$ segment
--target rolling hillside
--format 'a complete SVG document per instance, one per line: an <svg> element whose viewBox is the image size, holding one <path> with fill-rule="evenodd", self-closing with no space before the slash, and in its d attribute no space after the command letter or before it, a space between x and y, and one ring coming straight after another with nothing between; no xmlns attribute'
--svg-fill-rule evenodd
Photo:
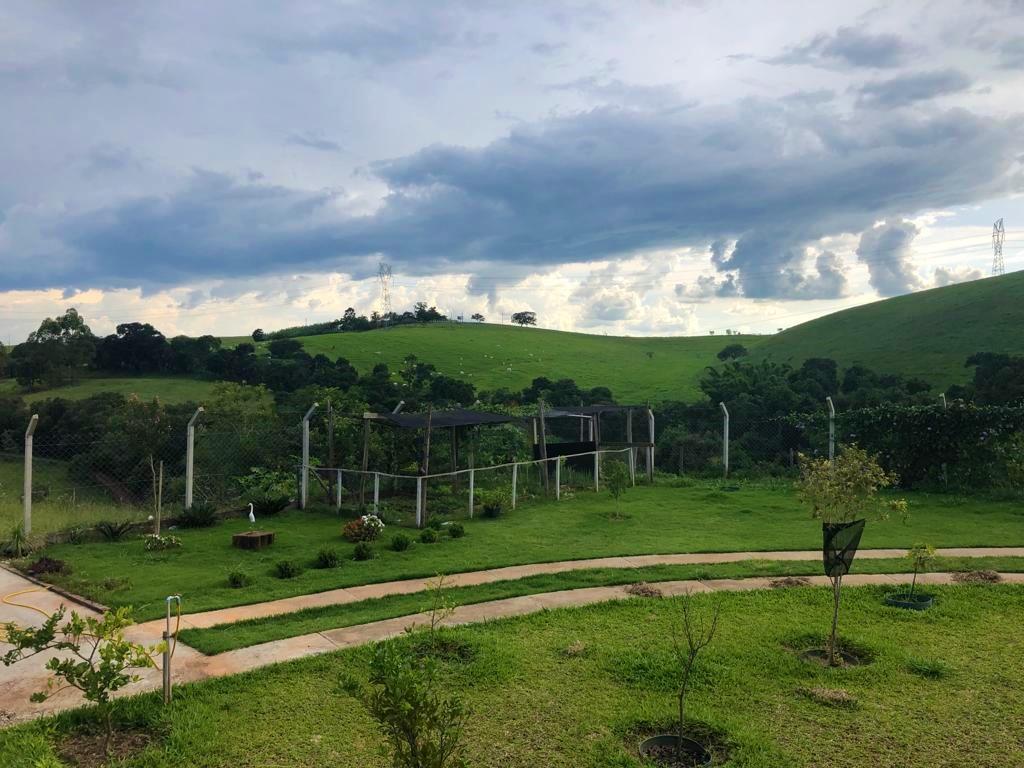
<svg viewBox="0 0 1024 768"><path fill-rule="evenodd" d="M725 337L613 337L489 324L438 324L423 326L404 326L361 333L339 333L298 338L310 354L322 353L333 359L342 355L362 372L383 361L394 371L401 367L402 361L409 353L436 366L441 373L470 381L481 391L502 387L514 390L528 386L535 377L545 376L551 379L572 378L582 387L607 386L619 402L695 398L700 394L696 384L705 367L717 363L716 354L728 343L739 341L749 348L765 340L763 336ZM233 344L246 339L229 338L224 343Z"/></svg>
<svg viewBox="0 0 1024 768"><path fill-rule="evenodd" d="M98 377L85 377L75 384L21 395L29 403L48 398L63 398L69 400L78 400L103 392L120 392L126 394L135 394L144 400L150 400L156 397L167 403L179 403L189 401L201 401L212 389L214 382L177 376L107 377ZM15 381L11 379L0 380L0 396L7 394L18 394L19 390Z"/></svg>
<svg viewBox="0 0 1024 768"><path fill-rule="evenodd" d="M929 290L876 302L825 316L762 339L752 350L751 360L766 359L797 364L809 357L830 357L845 365L860 363L878 371L897 373L922 378L938 389L967 381L972 371L964 367L965 358L979 350L1024 355L1024 271L1003 276Z"/></svg>

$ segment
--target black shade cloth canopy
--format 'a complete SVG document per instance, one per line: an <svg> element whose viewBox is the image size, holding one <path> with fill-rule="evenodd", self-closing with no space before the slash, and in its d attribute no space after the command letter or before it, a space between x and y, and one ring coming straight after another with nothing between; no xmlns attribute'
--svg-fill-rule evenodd
<svg viewBox="0 0 1024 768"><path fill-rule="evenodd" d="M459 408L445 411L433 411L430 416L430 428L462 427L511 423L520 419L508 415L490 412L476 411ZM403 429L425 429L427 425L427 413L379 413L365 416Z"/></svg>

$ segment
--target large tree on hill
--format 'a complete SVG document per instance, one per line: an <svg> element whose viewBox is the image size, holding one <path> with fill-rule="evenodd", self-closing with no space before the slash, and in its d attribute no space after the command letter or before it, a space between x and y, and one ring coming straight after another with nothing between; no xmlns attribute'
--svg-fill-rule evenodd
<svg viewBox="0 0 1024 768"><path fill-rule="evenodd" d="M535 326L537 321L536 313L531 311L520 311L512 314L511 319L512 322L521 326Z"/></svg>
<svg viewBox="0 0 1024 768"><path fill-rule="evenodd" d="M44 384L54 386L74 380L92 359L96 349L96 338L82 316L74 308L70 308L62 315L44 320L36 331L32 332L24 343L16 346L11 353L11 362L14 374L21 385L28 387Z"/></svg>

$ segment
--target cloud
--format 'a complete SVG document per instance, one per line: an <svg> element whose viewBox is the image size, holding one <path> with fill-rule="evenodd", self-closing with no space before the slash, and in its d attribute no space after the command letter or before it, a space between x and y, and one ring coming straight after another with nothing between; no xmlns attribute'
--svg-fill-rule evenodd
<svg viewBox="0 0 1024 768"><path fill-rule="evenodd" d="M980 279L984 277L981 270L968 267L953 267L949 268L941 267L937 267L934 273L934 286L941 287Z"/></svg>
<svg viewBox="0 0 1024 768"><path fill-rule="evenodd" d="M565 43L551 43L540 41L529 46L530 51L538 55L547 57L552 56L562 51L567 47Z"/></svg>
<svg viewBox="0 0 1024 768"><path fill-rule="evenodd" d="M300 146L321 151L340 152L342 149L341 145L334 141L333 141L308 132L304 133L291 133L285 141L289 144Z"/></svg>
<svg viewBox="0 0 1024 768"><path fill-rule="evenodd" d="M904 64L915 51L914 47L896 34L873 34L857 27L841 27L833 34L819 34L807 42L787 49L783 54L764 60L768 63L780 65L808 65L821 67L864 68L893 68Z"/></svg>
<svg viewBox="0 0 1024 768"><path fill-rule="evenodd" d="M870 283L880 296L894 296L917 290L923 286L911 261L911 245L918 232L918 228L913 222L906 220L888 220L863 232L857 250L858 258L868 266Z"/></svg>
<svg viewBox="0 0 1024 768"><path fill-rule="evenodd" d="M84 176L91 179L106 174L129 170L141 170L144 164L129 147L107 143L103 143L94 147L88 154L83 172Z"/></svg>
<svg viewBox="0 0 1024 768"><path fill-rule="evenodd" d="M967 90L972 84L972 80L961 71L953 69L902 75L888 80L867 83L859 88L859 98L861 103L881 107L897 107Z"/></svg>
<svg viewBox="0 0 1024 768"><path fill-rule="evenodd" d="M1017 36L1001 43L998 48L999 60L1000 66L1006 69L1024 69L1024 36Z"/></svg>
<svg viewBox="0 0 1024 768"><path fill-rule="evenodd" d="M406 275L452 272L485 275L496 270L535 270L723 240L737 243L727 259L722 250L717 270L733 274L746 297L807 299L839 296L843 289L835 260L809 256L824 235L864 231L879 219L981 201L1021 188L1019 159L1024 140L1013 119L980 117L962 110L928 113L859 111L851 116L751 99L732 106L707 106L674 111L604 107L516 126L506 136L480 147L435 145L369 167L388 193L371 213L353 212L345 194L336 190L303 190L197 170L186 184L169 193L125 199L90 210L64 210L46 229L50 247L56 240L63 254L44 270L15 270L15 264L50 256L48 249L5 249L0 235L0 272L11 287L173 285L200 278L282 273L328 268L357 275L373 274L382 258Z"/></svg>

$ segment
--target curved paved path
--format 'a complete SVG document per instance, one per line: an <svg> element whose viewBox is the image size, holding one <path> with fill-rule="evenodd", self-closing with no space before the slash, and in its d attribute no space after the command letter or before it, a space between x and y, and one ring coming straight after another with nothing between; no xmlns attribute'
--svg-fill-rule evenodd
<svg viewBox="0 0 1024 768"><path fill-rule="evenodd" d="M209 657L179 643L172 666L175 684L235 674L268 665L382 640L399 635L409 628L429 623L429 614L422 613L270 642ZM555 608L582 606L631 597L625 585L548 592L457 607L444 623L452 626L532 613ZM78 706L82 701L69 691L41 705L28 703L28 692L43 689L47 676L41 658L0 669L0 725ZM656 587L668 597L690 591L752 590L771 588L771 577L659 582ZM896 584L910 582L911 575L851 574L844 582L852 587L874 584ZM147 670L140 681L122 690L119 695L129 695L160 688L162 675L156 670ZM131 627L127 635L136 642L153 643L159 639L154 622ZM61 600L52 593L41 591L21 596L25 601L52 610ZM10 572L0 570L0 587L5 593L33 586ZM935 573L919 576L918 584L946 584L952 582L952 573ZM1011 555L1020 550L944 550L943 554L957 553L968 557L972 553ZM22 608L17 615L0 619L36 623L40 615ZM1024 573L1002 574L1004 582L1024 585ZM874 550L870 557L889 557L901 554L901 550ZM812 585L827 585L827 577L807 577ZM688 556L646 556L638 559L646 565L649 557L675 558ZM810 559L798 557L801 553L785 553L788 559ZM575 561L590 564L575 567L595 567L596 561ZM745 553L765 559L769 553Z"/></svg>
<svg viewBox="0 0 1024 768"><path fill-rule="evenodd" d="M449 587L472 586L539 575L598 568L629 569L659 565L707 565L742 562L751 560L772 561L818 561L823 556L820 550L782 551L640 555L529 564L445 575L445 584ZM342 588L259 603L183 615L182 627L200 628L287 613L309 608L345 604L393 595L416 593L429 589L431 579L417 578ZM936 550L940 557L985 557L989 556L1024 557L1024 547L987 547L983 548L950 548ZM857 560L904 557L906 549L872 549L857 551ZM159 620L140 625L153 628L158 638L165 622Z"/></svg>

